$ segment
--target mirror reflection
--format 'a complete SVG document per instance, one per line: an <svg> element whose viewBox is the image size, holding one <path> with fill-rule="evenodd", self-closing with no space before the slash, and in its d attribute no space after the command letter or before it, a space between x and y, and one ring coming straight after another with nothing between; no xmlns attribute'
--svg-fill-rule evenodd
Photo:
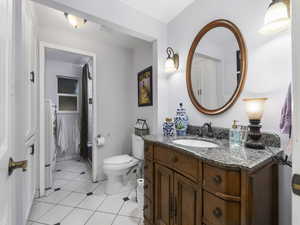
<svg viewBox="0 0 300 225"><path fill-rule="evenodd" d="M192 61L191 70L191 80L192 88L196 101L203 107L209 110L214 110L223 107L233 96L241 81L241 73L240 69L241 61L239 45L233 32L227 28L223 27L216 27L210 30L202 37L195 50Z"/></svg>

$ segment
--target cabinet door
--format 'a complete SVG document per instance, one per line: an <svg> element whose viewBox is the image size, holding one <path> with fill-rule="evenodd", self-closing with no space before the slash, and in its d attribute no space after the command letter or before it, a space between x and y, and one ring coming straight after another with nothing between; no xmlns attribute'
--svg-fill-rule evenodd
<svg viewBox="0 0 300 225"><path fill-rule="evenodd" d="M173 223L173 219L171 213L173 209L173 205L172 201L173 197L173 172L169 169L166 168L166 167L155 164L155 224L158 225L172 225Z"/></svg>
<svg viewBox="0 0 300 225"><path fill-rule="evenodd" d="M179 225L201 225L202 205L201 187L188 179L176 173L174 175L174 187L175 205L174 224Z"/></svg>

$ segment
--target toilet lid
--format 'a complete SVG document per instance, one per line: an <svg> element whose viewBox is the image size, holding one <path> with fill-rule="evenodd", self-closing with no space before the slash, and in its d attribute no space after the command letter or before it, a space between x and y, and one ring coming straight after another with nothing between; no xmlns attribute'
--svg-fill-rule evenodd
<svg viewBox="0 0 300 225"><path fill-rule="evenodd" d="M132 157L126 154L127 155L121 155L110 157L104 160L104 164L122 164L131 162L133 159Z"/></svg>

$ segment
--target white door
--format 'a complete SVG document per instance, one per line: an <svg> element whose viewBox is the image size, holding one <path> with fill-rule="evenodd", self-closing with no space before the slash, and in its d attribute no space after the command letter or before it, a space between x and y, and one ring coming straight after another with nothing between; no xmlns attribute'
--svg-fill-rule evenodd
<svg viewBox="0 0 300 225"><path fill-rule="evenodd" d="M37 68L36 64L37 58L37 38L35 33L34 20L33 16L34 14L32 3L29 0L23 1L22 10L23 44L24 52L24 71L23 73L24 79L18 91L22 91L22 108L24 119L22 120L25 124L24 131L20 135L25 137L20 147L25 150L22 157L27 161L27 169L25 174L23 174L24 181L23 194L24 221L28 218L33 201L36 189L36 169L37 171L36 163L37 159L36 154L37 150L36 139L37 129L36 131L37 117ZM21 110L19 107L17 110Z"/></svg>
<svg viewBox="0 0 300 225"><path fill-rule="evenodd" d="M11 77L13 80L12 61L12 19L13 15L12 6L12 0L0 0L0 71L0 141L0 208L0 224L7 225L12 225L14 217L13 211L11 210L12 206L12 180L13 176L8 176L8 165L9 159L12 155L12 151L10 143L11 141L11 123L9 123L11 114L11 97L10 93L11 81Z"/></svg>
<svg viewBox="0 0 300 225"><path fill-rule="evenodd" d="M293 103L294 101L293 108L293 156L292 155L293 163L293 174L300 174L300 87L300 28L300 0L292 0L292 7L292 40L293 62ZM292 199L292 225L300 225L300 215L299 211L300 207L300 196L293 194Z"/></svg>
<svg viewBox="0 0 300 225"><path fill-rule="evenodd" d="M218 91L217 86L217 61L209 58L201 57L200 64L201 74L201 78L200 83L202 92L201 95L201 102L204 107L208 109L214 109L218 108L218 106L217 99L218 101L217 95Z"/></svg>

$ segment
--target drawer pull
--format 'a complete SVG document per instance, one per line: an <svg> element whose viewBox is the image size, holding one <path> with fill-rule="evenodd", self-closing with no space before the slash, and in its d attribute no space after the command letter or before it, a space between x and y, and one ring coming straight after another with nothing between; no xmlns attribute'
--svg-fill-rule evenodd
<svg viewBox="0 0 300 225"><path fill-rule="evenodd" d="M220 218L222 216L222 212L220 208L216 207L218 208L216 208L213 210L213 214L216 218Z"/></svg>
<svg viewBox="0 0 300 225"><path fill-rule="evenodd" d="M145 165L144 168L146 170L149 168L148 165Z"/></svg>
<svg viewBox="0 0 300 225"><path fill-rule="evenodd" d="M148 189L148 185L146 185L148 184L144 185L144 189Z"/></svg>
<svg viewBox="0 0 300 225"><path fill-rule="evenodd" d="M218 175L214 176L213 179L214 183L218 185L222 183L222 178Z"/></svg>
<svg viewBox="0 0 300 225"><path fill-rule="evenodd" d="M145 205L143 209L145 210L148 209L148 205Z"/></svg>

